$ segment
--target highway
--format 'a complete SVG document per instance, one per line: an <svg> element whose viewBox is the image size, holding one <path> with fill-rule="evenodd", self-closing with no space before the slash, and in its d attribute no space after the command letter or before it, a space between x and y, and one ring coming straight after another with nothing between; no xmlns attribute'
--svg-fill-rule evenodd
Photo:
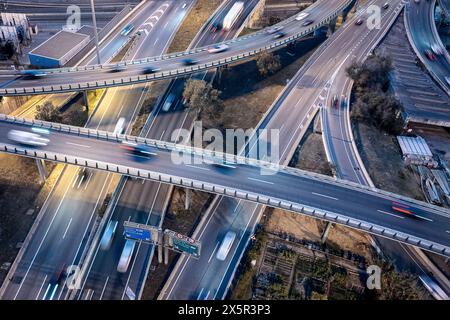
<svg viewBox="0 0 450 320"><path fill-rule="evenodd" d="M362 62L383 37L381 35L373 39L375 40L366 47L361 47L353 53L357 58L351 60L347 60L347 63L341 66L335 79L331 85L330 90L321 113L323 129L323 138L328 160L335 165L337 178L343 179L369 186L374 186L372 181L364 166L364 164L360 158L356 147L353 143L354 139L351 129L349 104L351 91L353 83L346 74L345 70L353 61ZM383 254L388 256L401 269L407 269L411 272L422 275L426 275L429 268L418 256L413 249L400 243L377 237L376 242L381 248ZM391 16L387 20L384 15L381 19L386 20L386 27L393 24L397 16ZM332 99L335 95L338 99L337 107L332 105ZM380 34L383 34L391 28L385 27L381 29ZM444 287L448 286L444 280Z"/></svg>
<svg viewBox="0 0 450 320"><path fill-rule="evenodd" d="M146 82L164 78L172 78L217 67L218 65L229 64L233 57L241 56L246 58L257 53L269 45L273 48L286 44L288 40L292 41L310 33L317 28L329 21L351 1L349 0L325 1L321 0L306 9L310 14L308 18L315 21L311 24L303 27L303 21L298 21L293 18L288 19L283 22L285 35L282 39L274 39L273 35L264 30L232 40L224 42L229 46L229 50L211 55L206 51L207 47L199 48L188 53L182 53L143 59L140 64L136 61L127 63L125 71L113 72L113 65L105 65L79 70L71 68L47 69L45 78L33 79L10 71L0 73L0 94L4 95L17 94L31 94L57 92L77 91L87 89L127 85ZM161 69L153 74L142 74L145 68L150 66ZM184 65L183 60L187 58L196 60L196 65L188 67Z"/></svg>
<svg viewBox="0 0 450 320"><path fill-rule="evenodd" d="M87 279L79 293L78 298L82 297L90 288L93 292L92 300L103 299L109 300L113 299L130 299L126 294L126 287L130 286L138 299L141 294L151 260L153 256L153 247L144 243L139 244L131 261L128 272L121 274L116 269L125 240L122 236L123 230L123 222L129 220L135 222L149 224L158 226L161 222L169 199L171 195L171 185L148 181L125 178L124 185L120 189L120 197L114 205L114 210L109 220L118 221L118 229L109 251L96 250L95 258L90 267ZM170 93L176 96L173 109L169 112L160 111L166 99L161 99L161 103L155 108L151 117L152 121L148 129L143 135L149 138L159 139L169 141L172 133L176 128L190 128L193 122L186 109L180 105L181 95L184 86L185 78L179 78L170 84L168 92L161 96L166 97ZM247 2L244 11L232 29L223 33L212 33L209 29L216 21L221 20L236 1L232 0L225 3L208 22L202 29L190 47L206 45L219 41L232 38L253 8L257 0ZM205 74L200 74L195 77L205 78Z"/></svg>
<svg viewBox="0 0 450 320"><path fill-rule="evenodd" d="M50 129L51 143L39 150L21 147L16 144L11 145L11 141L6 137L9 130L30 130L30 126L1 121L0 129L0 144L2 150L22 154L26 150L28 156L34 157L46 153L48 157L57 161L67 161L100 169L168 183L222 194L226 191L230 196L247 199L256 202L262 202L272 206L284 207L307 214L304 210L293 206L298 204L337 214L409 236L411 240L415 238L426 240L421 246L431 250L431 243L436 244L441 254L448 254L450 239L449 210L405 198L402 202L407 203L415 213L413 217L407 217L392 211L391 204L396 198L356 186L346 184L342 181L336 181L324 176L309 174L302 174L300 170L272 169L268 176L260 167L252 162L238 163L231 168L206 163L203 154L195 154L183 147L151 147L148 156L130 154L121 147L121 140L107 140L76 133L67 133ZM179 152L184 152L184 163L176 163L180 160L172 157ZM364 229L364 224L358 224L355 228ZM378 230L374 227L369 230L375 234ZM333 216L337 223L343 223L342 221ZM387 231L384 236L389 237Z"/></svg>
<svg viewBox="0 0 450 320"><path fill-rule="evenodd" d="M434 20L434 15L436 0L429 0L427 1L421 1L418 3L411 1L405 5L405 24L408 37L413 48L417 55L431 75L447 94L450 94L450 85L445 79L445 77L450 75L450 57L448 53L445 49L439 37ZM443 51L444 55L435 55L435 60L430 60L426 55L425 50L431 50L431 46L437 44Z"/></svg>
<svg viewBox="0 0 450 320"><path fill-rule="evenodd" d="M303 68L291 81L284 92L280 96L269 113L259 126L267 128L281 128L280 141L285 142L281 147L286 151L281 161L287 163L292 154L292 147L296 147L317 110L317 104L322 104L322 113L331 113L328 117L333 120L334 126L324 132L332 133L333 141L337 140L336 148L339 159L338 164L345 163L344 170L337 169L340 178L356 181L364 181L360 171L355 169L356 165L352 163L353 158L347 156L348 152L352 152L349 139L340 137L347 125L343 118L336 124L337 114L327 106L337 87L346 87L348 83L343 75L344 64L349 62L357 56L362 58L368 52L370 47L380 40L383 33L387 30L399 11L392 12L401 1L391 2L389 10L383 13L382 25L379 31L370 31L363 26L355 26L352 20L334 34L324 45L326 49L312 56L309 60L310 64ZM225 197L220 197L218 201L211 205L211 213L205 218L204 225L199 228L195 237L201 239L206 244L202 247L203 255L199 260L182 257L177 265L177 273L173 272L160 296L163 299L221 299L225 297L231 279L262 212L262 207ZM237 231L239 241L231 250L225 262L221 262L214 258L214 253L227 230ZM343 162L341 156L352 161ZM325 121L325 130L330 124ZM385 2L377 1L380 6ZM324 90L329 86L330 90ZM341 93L347 94L345 90Z"/></svg>
<svg viewBox="0 0 450 320"><path fill-rule="evenodd" d="M86 239L96 217L95 212L102 203L107 189L112 185L112 174L97 172L91 172L83 183L78 175L78 169L73 167L67 167L43 207L42 219L37 228L31 241L18 265L12 281L4 284L6 288L1 298L8 299L42 299L45 291L56 271L63 265L77 264L85 246ZM162 54L166 50L171 39L193 2L151 1L145 4L131 21L138 27L146 28L149 34L141 39L140 45L135 46L133 55L137 58L145 56ZM146 92L142 86L138 86L130 88L115 88L108 90L90 120L88 128L112 130L120 117L126 117L128 128L130 120L134 118L144 99ZM65 298L68 294L60 289L54 299ZM160 42L155 46L156 38L160 38ZM184 3L189 5L182 9ZM146 24L151 21L154 26Z"/></svg>

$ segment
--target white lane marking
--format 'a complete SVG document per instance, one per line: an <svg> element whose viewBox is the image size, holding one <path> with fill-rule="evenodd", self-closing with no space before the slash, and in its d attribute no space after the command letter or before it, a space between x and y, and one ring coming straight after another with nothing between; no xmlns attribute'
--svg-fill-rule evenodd
<svg viewBox="0 0 450 320"><path fill-rule="evenodd" d="M84 191L85 190L86 190L91 179L93 175L93 172L91 172L87 181L85 185Z"/></svg>
<svg viewBox="0 0 450 320"><path fill-rule="evenodd" d="M166 130L162 130L164 131L162 132L159 140L162 140L162 138Z"/></svg>
<svg viewBox="0 0 450 320"><path fill-rule="evenodd" d="M75 146L87 148L91 148L91 146L79 144L70 142L66 142L66 144Z"/></svg>
<svg viewBox="0 0 450 320"><path fill-rule="evenodd" d="M108 276L102 290L99 300L102 300L105 290L109 280L109 276Z"/></svg>
<svg viewBox="0 0 450 320"><path fill-rule="evenodd" d="M203 292L204 288L202 288L199 293L197 297L197 300L200 300L201 295Z"/></svg>
<svg viewBox="0 0 450 320"><path fill-rule="evenodd" d="M240 198L233 212L237 212L236 211L238 208L240 204L241 200Z"/></svg>
<svg viewBox="0 0 450 320"><path fill-rule="evenodd" d="M318 193L314 192L312 192L312 194L318 196L334 200L339 200L339 199L334 197Z"/></svg>
<svg viewBox="0 0 450 320"><path fill-rule="evenodd" d="M72 220L72 217L69 221L68 225L67 226L63 235L62 239L64 239L71 224Z"/></svg>
<svg viewBox="0 0 450 320"><path fill-rule="evenodd" d="M154 40L154 45L156 45L157 41L158 43L159 38L156 38L155 42Z"/></svg>
<svg viewBox="0 0 450 320"><path fill-rule="evenodd" d="M37 301L39 297L43 287L47 278L47 275L45 275L44 279L40 288L36 297L36 299Z"/></svg>
<svg viewBox="0 0 450 320"><path fill-rule="evenodd" d="M399 216L382 210L377 210L378 212L389 215L402 219L404 219L404 218L403 216Z"/></svg>
<svg viewBox="0 0 450 320"><path fill-rule="evenodd" d="M49 283L45 292L42 298L43 301L47 295L47 293L48 293L51 286L51 284Z"/></svg>
<svg viewBox="0 0 450 320"><path fill-rule="evenodd" d="M55 219L58 214L64 200L70 188L70 183L69 183L64 193L62 198L59 203L53 216L45 232L43 237L40 242L38 247L31 261L28 266L27 270L24 276L14 297L14 300L16 300L23 285L28 275L30 270L33 265L48 234L50 229L52 226ZM76 174L72 175L72 179L75 178Z"/></svg>
<svg viewBox="0 0 450 320"><path fill-rule="evenodd" d="M208 168L199 167L191 165L186 164L185 166L197 169L208 171L210 171L210 169Z"/></svg>
<svg viewBox="0 0 450 320"><path fill-rule="evenodd" d="M210 289L207 293L207 294L203 300L207 300L210 294Z"/></svg>
<svg viewBox="0 0 450 320"><path fill-rule="evenodd" d="M215 247L208 260L208 265L212 259L212 258L214 255L214 254L216 251L219 245L219 243L218 241Z"/></svg>
<svg viewBox="0 0 450 320"><path fill-rule="evenodd" d="M427 220L425 221L433 222L433 220L419 215L413 215L416 217L420 219Z"/></svg>
<svg viewBox="0 0 450 320"><path fill-rule="evenodd" d="M249 180L251 180L264 183L268 184L272 184L272 185L275 183L267 181L263 180L262 180L255 178L248 177Z"/></svg>

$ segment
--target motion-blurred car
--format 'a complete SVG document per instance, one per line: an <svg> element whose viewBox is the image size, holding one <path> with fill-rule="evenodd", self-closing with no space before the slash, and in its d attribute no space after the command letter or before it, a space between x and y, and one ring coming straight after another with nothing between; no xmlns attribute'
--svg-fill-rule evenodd
<svg viewBox="0 0 450 320"><path fill-rule="evenodd" d="M276 26L274 27L270 28L266 31L270 34L273 34L283 29L285 27L283 26Z"/></svg>
<svg viewBox="0 0 450 320"><path fill-rule="evenodd" d="M436 61L437 60L436 56L431 50L427 49L425 50L425 54L427 58L428 59L432 61Z"/></svg>
<svg viewBox="0 0 450 320"><path fill-rule="evenodd" d="M302 25L303 26L307 26L313 23L315 21L313 20L305 20Z"/></svg>
<svg viewBox="0 0 450 320"><path fill-rule="evenodd" d="M295 19L298 21L300 21L307 17L308 15L309 17L309 13L304 12L302 13L301 13L298 15L297 16Z"/></svg>
<svg viewBox="0 0 450 320"><path fill-rule="evenodd" d="M433 44L432 46L431 44L431 49L436 55L440 55L444 54L444 52L443 48L442 48L437 44Z"/></svg>
<svg viewBox="0 0 450 320"><path fill-rule="evenodd" d="M37 78L41 78L46 76L48 74L44 71L40 70L24 70L20 71L20 74L30 79Z"/></svg>
<svg viewBox="0 0 450 320"><path fill-rule="evenodd" d="M134 27L131 23L129 24L121 31L121 35L124 36L126 36L130 34L130 33L134 28Z"/></svg>
<svg viewBox="0 0 450 320"><path fill-rule="evenodd" d="M382 7L383 9L387 9L389 7L389 3L387 1Z"/></svg>
<svg viewBox="0 0 450 320"><path fill-rule="evenodd" d="M229 46L225 44L218 44L213 46L209 48L208 47L208 52L211 53L218 53L223 52L227 50L228 50Z"/></svg>
<svg viewBox="0 0 450 320"><path fill-rule="evenodd" d="M331 101L332 108L337 108L338 106L338 102L339 100L337 95L334 95Z"/></svg>
<svg viewBox="0 0 450 320"><path fill-rule="evenodd" d="M50 280L46 290L42 299L45 300L53 300L58 289L58 288L62 286L67 275L66 270L66 265L64 264L58 268L53 276Z"/></svg>
<svg viewBox="0 0 450 320"><path fill-rule="evenodd" d="M450 77L446 76L445 79L448 85L450 86Z"/></svg>
<svg viewBox="0 0 450 320"><path fill-rule="evenodd" d="M355 25L360 25L365 21L361 18L359 18L355 23Z"/></svg>
<svg viewBox="0 0 450 320"><path fill-rule="evenodd" d="M126 66L124 65L117 65L113 66L110 70L110 72L116 73L117 72L121 72L125 70L126 70Z"/></svg>
<svg viewBox="0 0 450 320"><path fill-rule="evenodd" d="M134 143L126 141L122 141L121 148L125 150L127 153L138 156L148 157L152 155L156 155L156 154L151 147L144 144L138 143Z"/></svg>
<svg viewBox="0 0 450 320"><path fill-rule="evenodd" d="M10 130L8 133L8 139L9 139L16 142L20 144L34 146L47 146L50 141L49 139L41 136L41 135L34 133L25 131L17 130Z"/></svg>
<svg viewBox="0 0 450 320"><path fill-rule="evenodd" d="M160 71L160 68L149 66L145 68L144 68L142 72L142 74L150 74Z"/></svg>
<svg viewBox="0 0 450 320"><path fill-rule="evenodd" d="M285 32L279 31L278 32L274 34L273 38L276 39L278 39L283 37L287 34L283 33Z"/></svg>
<svg viewBox="0 0 450 320"><path fill-rule="evenodd" d="M392 210L408 215L414 215L414 212L412 208L407 205L397 202L392 202L391 206Z"/></svg>
<svg viewBox="0 0 450 320"><path fill-rule="evenodd" d="M197 61L191 58L186 58L182 60L183 65L187 66L194 65L198 62Z"/></svg>

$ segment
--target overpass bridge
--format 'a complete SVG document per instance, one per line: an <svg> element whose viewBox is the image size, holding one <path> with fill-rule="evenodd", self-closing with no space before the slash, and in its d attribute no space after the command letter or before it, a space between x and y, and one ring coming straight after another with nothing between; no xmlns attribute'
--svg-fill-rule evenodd
<svg viewBox="0 0 450 320"><path fill-rule="evenodd" d="M17 71L0 71L0 95L26 95L70 92L129 85L177 77L216 68L253 57L261 52L274 50L308 35L333 21L353 0L336 0L332 1L320 0L303 11L309 13L308 17L300 21L296 20L294 16L279 23L285 34L282 38L274 39L274 35L268 32L268 28L257 32L228 41L222 42L230 47L227 51L214 54L208 53L208 47L196 48L185 52L181 52L154 57L122 62L114 65L109 64L67 68L45 69L45 77L28 78ZM155 68L159 71L151 74L145 74L144 70L149 67ZM196 62L195 65L185 66L183 60L190 59ZM114 68L119 65L125 68L122 72L114 72ZM312 20L312 24L304 25L305 20Z"/></svg>
<svg viewBox="0 0 450 320"><path fill-rule="evenodd" d="M103 131L0 115L0 152L86 167L170 184L250 201L306 215L346 226L408 244L446 256L450 256L450 210L373 188L346 181L253 159L218 153L203 149L198 149L182 145L125 135L119 135ZM49 129L50 144L37 148L18 144L8 139L6 134L11 130L30 131L32 127ZM146 158L133 156L119 148L123 141L142 143L150 147L153 155ZM416 213L413 218L391 210L392 201L398 201L408 205ZM172 160L172 154L176 152L185 154L188 163L178 164ZM225 159L234 165L225 167L211 164L211 160L219 161ZM271 171L271 175L261 175L261 169Z"/></svg>

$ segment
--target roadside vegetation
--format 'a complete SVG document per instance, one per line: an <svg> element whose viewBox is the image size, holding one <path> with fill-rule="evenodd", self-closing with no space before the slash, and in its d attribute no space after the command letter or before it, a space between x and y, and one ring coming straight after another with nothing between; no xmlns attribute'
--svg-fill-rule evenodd
<svg viewBox="0 0 450 320"><path fill-rule="evenodd" d="M89 114L88 109L84 106L77 104L74 105L63 112L58 108L48 101L43 104L36 107L36 114L35 118L39 120L47 121L64 124L78 126L84 126L88 120Z"/></svg>
<svg viewBox="0 0 450 320"><path fill-rule="evenodd" d="M397 134L401 132L403 127L403 120L401 114L401 103L388 93L389 85L389 74L392 69L392 63L390 58L385 56L372 55L363 63L354 63L346 69L347 74L354 82L354 87L355 101L352 107L352 116L355 120L369 124L389 134Z"/></svg>
<svg viewBox="0 0 450 320"><path fill-rule="evenodd" d="M189 108L189 112L194 120L204 116L215 119L219 117L223 109L223 102L220 97L221 93L218 89L213 88L211 84L205 82L204 80L191 79L186 81L183 93L183 96Z"/></svg>

